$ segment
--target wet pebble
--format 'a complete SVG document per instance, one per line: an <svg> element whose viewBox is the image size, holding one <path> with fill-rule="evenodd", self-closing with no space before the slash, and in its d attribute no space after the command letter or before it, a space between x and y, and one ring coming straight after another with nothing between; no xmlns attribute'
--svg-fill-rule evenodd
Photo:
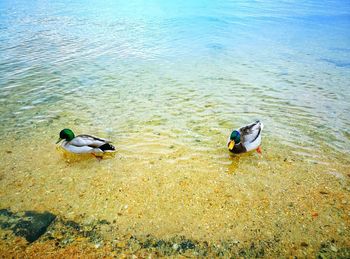
<svg viewBox="0 0 350 259"><path fill-rule="evenodd" d="M302 242L299 244L303 247L308 247L308 244L306 242Z"/></svg>
<svg viewBox="0 0 350 259"><path fill-rule="evenodd" d="M333 246L330 246L330 248L333 252L337 252L338 250L335 246L331 245Z"/></svg>

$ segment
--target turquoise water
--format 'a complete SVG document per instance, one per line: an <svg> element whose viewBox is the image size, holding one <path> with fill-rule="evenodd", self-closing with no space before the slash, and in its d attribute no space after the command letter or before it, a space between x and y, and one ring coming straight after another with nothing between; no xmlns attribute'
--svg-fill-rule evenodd
<svg viewBox="0 0 350 259"><path fill-rule="evenodd" d="M272 1L188 1L180 3L167 1L102 1L49 1L2 1L0 5L1 45L0 81L1 93L1 132L15 131L20 132L58 116L63 108L73 113L74 107L66 107L67 103L78 105L80 112L87 113L88 123L99 124L98 129L103 130L112 115L118 122L118 126L111 131L129 128L132 132L135 124L167 116L163 124L168 128L190 123L191 114L201 128L216 127L220 121L227 121L226 127L239 126L257 118L264 120L268 126L265 130L291 144L300 141L312 145L324 145L341 152L349 152L349 117L350 21L350 5L345 1L283 1L279 3Z"/></svg>
<svg viewBox="0 0 350 259"><path fill-rule="evenodd" d="M4 1L0 2L0 174L0 207L20 211L32 209L49 211L79 222L95 219L106 219L117 224L121 233L152 234L161 238L178 234L199 239L212 240L235 236L240 241L260 238L245 230L263 228L267 239L279 234L287 250L303 241L310 241L306 255L312 255L324 239L335 238L340 246L346 247L349 227L350 97L350 1L73 1ZM54 146L60 129L70 127L78 134L85 133L111 139L117 148L117 157L100 162L86 157L78 161L61 156ZM252 153L236 157L227 153L226 140L231 130L249 123L259 118L264 124L262 157ZM320 221L305 221L306 215L315 215L316 211ZM295 204L292 212L286 202ZM318 231L328 225L327 233Z"/></svg>

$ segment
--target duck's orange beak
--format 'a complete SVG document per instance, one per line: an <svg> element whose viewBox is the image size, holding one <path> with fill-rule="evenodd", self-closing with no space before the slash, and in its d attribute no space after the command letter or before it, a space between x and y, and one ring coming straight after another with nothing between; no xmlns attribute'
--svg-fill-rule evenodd
<svg viewBox="0 0 350 259"><path fill-rule="evenodd" d="M231 139L228 145L229 150L233 150L235 144L236 143L232 140Z"/></svg>

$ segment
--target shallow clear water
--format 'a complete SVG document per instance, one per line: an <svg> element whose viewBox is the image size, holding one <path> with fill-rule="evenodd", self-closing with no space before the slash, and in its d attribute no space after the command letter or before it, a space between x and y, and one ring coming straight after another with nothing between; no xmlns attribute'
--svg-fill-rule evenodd
<svg viewBox="0 0 350 259"><path fill-rule="evenodd" d="M345 243L338 229L349 232L349 216L345 211L349 206L350 114L350 4L346 1L224 1L126 1L0 1L0 70L1 206L15 210L33 209L48 210L78 221L100 218L115 220L121 231L162 236L182 234L196 238L214 240L231 236L242 239L257 238L246 234L246 228L254 229L260 223L266 227L265 236L274 235L281 229L272 223L278 220L293 232L286 240L298 239L302 233L309 239L321 240L325 233L315 233L315 223L306 224L307 230L294 230L302 223L302 213L310 214L315 210L325 211L317 224L332 225L332 233ZM95 159L70 157L66 158L53 145L61 128L72 128L77 134L86 133L112 139L118 150L115 157L98 163ZM231 130L259 118L265 123L262 157L254 153L235 157L226 151L226 139ZM331 199L338 201L344 214L332 219ZM286 200L297 204L291 215L281 213L287 206ZM315 194L325 188L333 191L334 196L325 198ZM290 218L301 220L291 223ZM262 205L264 198L269 205Z"/></svg>

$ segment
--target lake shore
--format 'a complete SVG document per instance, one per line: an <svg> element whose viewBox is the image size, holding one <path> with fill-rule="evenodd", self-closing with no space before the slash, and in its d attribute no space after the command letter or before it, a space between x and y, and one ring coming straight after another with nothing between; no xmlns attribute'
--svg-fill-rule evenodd
<svg viewBox="0 0 350 259"><path fill-rule="evenodd" d="M271 240L260 239L240 241L235 239L216 241L199 241L188 239L183 236L176 236L166 239L158 239L150 235L136 236L131 234L123 235L116 234L116 227L106 220L102 220L85 225L72 221L56 217L49 223L45 222L45 218L49 213L26 212L17 214L7 210L0 210L0 226L6 232L1 232L0 254L4 258L14 257L19 258L27 257L44 258L55 258L84 256L85 257L121 258L146 257L150 256L161 257L245 257L253 258L270 257L300 257L335 258L347 258L350 254L349 243L334 239L322 241L320 244L310 243L303 241L299 243L287 242L276 237ZM40 219L45 226L45 231L33 239L31 239L40 227L38 223Z"/></svg>

